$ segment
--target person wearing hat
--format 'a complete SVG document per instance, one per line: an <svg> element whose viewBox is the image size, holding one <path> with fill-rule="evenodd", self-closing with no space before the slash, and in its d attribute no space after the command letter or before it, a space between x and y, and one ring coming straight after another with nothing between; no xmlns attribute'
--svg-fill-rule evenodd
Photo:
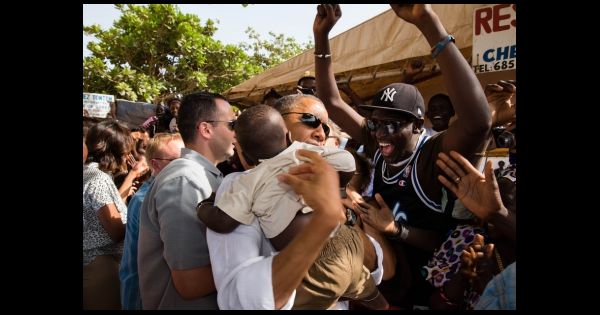
<svg viewBox="0 0 600 315"><path fill-rule="evenodd" d="M396 276L379 287L391 305L427 305L433 287L423 279L420 270L445 238L445 234L456 226L457 221L454 217L454 199L449 192L444 190L437 177L440 172L435 163L440 152L457 151L473 162L477 152L481 150L491 127L491 115L484 92L470 66L454 43L454 37L448 34L429 4L391 5L397 16L404 21L415 25L423 34L432 48L432 57L436 59L443 74L444 83L459 119L446 130L430 137L425 134L423 126L425 111L423 97L414 86L401 83L388 84L374 96L372 104L359 106L372 112L367 120L341 99L335 80L328 37L331 30L342 15L339 5L326 4L318 6L313 29L315 40L315 66L319 96L334 121L353 138L364 144L367 152L374 159L373 194L380 207L367 204L361 200L355 200L355 207L362 220L386 236L396 248L397 262ZM461 182L458 176L449 180Z"/></svg>

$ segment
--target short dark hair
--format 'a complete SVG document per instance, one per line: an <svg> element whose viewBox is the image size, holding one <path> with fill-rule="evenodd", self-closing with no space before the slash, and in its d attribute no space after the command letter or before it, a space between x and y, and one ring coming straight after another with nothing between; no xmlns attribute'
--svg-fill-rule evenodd
<svg viewBox="0 0 600 315"><path fill-rule="evenodd" d="M235 125L236 139L242 149L245 159L251 158L247 162L254 165L258 164L258 159L266 159L274 157L287 147L286 138L286 133L284 127L283 119L278 111L269 106L260 104L246 109L238 118Z"/></svg>
<svg viewBox="0 0 600 315"><path fill-rule="evenodd" d="M445 104L449 104L450 106L451 117L452 116L456 115L450 98L448 95L441 93L439 93L434 95L429 99L427 110L428 112L429 110L429 104L431 104L435 99L439 99L443 101Z"/></svg>
<svg viewBox="0 0 600 315"><path fill-rule="evenodd" d="M298 101L303 98L307 98L315 100L322 104L322 102L320 99L312 95L308 94L290 94L292 95L287 95L280 98L276 101L273 107L282 114L291 111L295 106Z"/></svg>
<svg viewBox="0 0 600 315"><path fill-rule="evenodd" d="M316 79L314 76L305 76L301 78L300 78L297 83L297 85L301 85L302 81L309 79L317 80Z"/></svg>
<svg viewBox="0 0 600 315"><path fill-rule="evenodd" d="M268 98L274 98L278 99L282 97L283 96L278 93L272 88L268 93L264 95L262 102L264 103Z"/></svg>
<svg viewBox="0 0 600 315"><path fill-rule="evenodd" d="M216 119L217 111L215 99L220 99L226 101L226 98L219 94L204 91L187 94L183 99L179 111L179 115L177 123L179 131L182 137L183 141L187 144L193 141L196 133L196 127L199 122Z"/></svg>

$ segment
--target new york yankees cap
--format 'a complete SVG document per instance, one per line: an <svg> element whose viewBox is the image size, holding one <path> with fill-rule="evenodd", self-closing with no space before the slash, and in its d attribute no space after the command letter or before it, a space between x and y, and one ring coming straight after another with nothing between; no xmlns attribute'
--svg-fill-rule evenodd
<svg viewBox="0 0 600 315"><path fill-rule="evenodd" d="M395 83L388 85L379 91L373 98L372 105L360 105L360 108L372 111L376 109L391 110L404 112L418 119L423 119L425 110L423 97L416 87L412 85L401 83Z"/></svg>

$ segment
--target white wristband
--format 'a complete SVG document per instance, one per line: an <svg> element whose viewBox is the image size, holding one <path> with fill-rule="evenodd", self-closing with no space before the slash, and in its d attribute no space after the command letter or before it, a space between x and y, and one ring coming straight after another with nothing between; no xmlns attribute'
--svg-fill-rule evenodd
<svg viewBox="0 0 600 315"><path fill-rule="evenodd" d="M409 235L409 231L407 227L403 225L400 225L401 227L400 239L404 241L405 240L407 239Z"/></svg>
<svg viewBox="0 0 600 315"><path fill-rule="evenodd" d="M331 54L319 54L315 53L315 55L314 53L315 57L324 59L325 58L330 58L331 56Z"/></svg>

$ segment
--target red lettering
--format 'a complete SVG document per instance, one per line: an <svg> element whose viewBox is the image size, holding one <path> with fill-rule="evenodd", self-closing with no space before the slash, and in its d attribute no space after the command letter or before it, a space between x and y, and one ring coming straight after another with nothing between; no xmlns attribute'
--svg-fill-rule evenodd
<svg viewBox="0 0 600 315"><path fill-rule="evenodd" d="M492 15L494 16L493 23L493 31L496 32L510 29L510 25L508 24L504 25L500 25L500 22L504 20L508 19L512 16L511 15L510 13L502 15L500 14L500 10L506 8L507 8L511 5L509 4L501 4L493 7L494 14Z"/></svg>
<svg viewBox="0 0 600 315"><path fill-rule="evenodd" d="M516 28L516 18L511 21L511 25ZM515 12L516 13L516 4L512 5L512 7ZM515 13L515 17L516 15Z"/></svg>
<svg viewBox="0 0 600 315"><path fill-rule="evenodd" d="M489 7L488 7L477 10L475 18L475 35L480 35L481 31L481 27L483 27L486 33L491 33L491 28L489 24L489 22L492 18L493 17L492 13L492 9Z"/></svg>

